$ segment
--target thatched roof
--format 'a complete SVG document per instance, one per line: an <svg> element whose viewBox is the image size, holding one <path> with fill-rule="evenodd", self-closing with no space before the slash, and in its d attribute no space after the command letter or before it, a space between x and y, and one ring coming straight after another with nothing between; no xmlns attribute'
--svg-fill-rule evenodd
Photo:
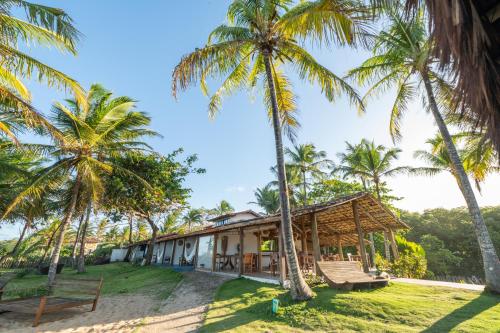
<svg viewBox="0 0 500 333"><path fill-rule="evenodd" d="M358 205L361 226L364 233L373 232L378 232L390 229L394 230L398 229L407 228L409 227L383 205L378 202L374 197L367 193L362 192L353 195L345 196L329 202L307 206L292 211L292 221L296 232L303 231L302 226L308 232L310 232L310 225L313 214L315 214L317 220L319 237L321 245L331 245L336 244L337 237L341 237L341 240L344 245L354 245L358 243L356 227L354 220L352 206L352 202L356 201ZM260 217L217 227L210 227L182 235L178 234L174 234L162 235L157 238L157 242L176 239L193 236L226 232L234 231L240 228L256 229L279 225L281 218L280 214Z"/></svg>
<svg viewBox="0 0 500 333"><path fill-rule="evenodd" d="M443 66L449 65L456 77L456 104L461 115L476 121L476 128L483 128L494 143L497 150L500 154L500 2L496 0L406 0L409 6L415 8L421 2L425 2L430 18L431 36L435 44L434 54L439 58Z"/></svg>

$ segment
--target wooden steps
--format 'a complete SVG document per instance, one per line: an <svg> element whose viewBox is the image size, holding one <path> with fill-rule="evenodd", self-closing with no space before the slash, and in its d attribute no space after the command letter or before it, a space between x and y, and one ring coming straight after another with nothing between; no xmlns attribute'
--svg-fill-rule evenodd
<svg viewBox="0 0 500 333"><path fill-rule="evenodd" d="M322 275L330 287L344 289L348 290L386 286L388 283L388 279L378 279L362 271L361 263L357 262L341 261L320 261L322 262L317 262L318 274Z"/></svg>

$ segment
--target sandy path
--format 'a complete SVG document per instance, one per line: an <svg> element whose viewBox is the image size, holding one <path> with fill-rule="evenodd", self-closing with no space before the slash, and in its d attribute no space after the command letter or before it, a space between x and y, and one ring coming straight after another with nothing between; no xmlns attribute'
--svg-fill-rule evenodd
<svg viewBox="0 0 500 333"><path fill-rule="evenodd" d="M214 295L216 288L228 278L199 272L188 272L167 300L161 300L152 293L105 296L101 297L95 312L89 312L91 306L70 309L54 314L43 314L40 326L32 328L33 315L14 313L6 313L0 314L0 332L17 333L31 332L60 333L85 333L118 332L122 333L142 332L146 333L157 332L192 332L201 326L206 311Z"/></svg>
<svg viewBox="0 0 500 333"><path fill-rule="evenodd" d="M195 332L203 323L204 317L209 305L213 299L215 292L219 285L228 279L228 277L221 276L199 272L188 272L180 284L158 310L158 314L147 318L140 331L144 333L177 332L175 333L188 332Z"/></svg>
<svg viewBox="0 0 500 333"><path fill-rule="evenodd" d="M447 282L443 281L423 280L419 279L399 278L394 278L390 281L397 282L402 282L406 283L422 285L427 286L434 286L454 288L461 289L477 291L484 291L485 287L484 285L478 285L462 283Z"/></svg>

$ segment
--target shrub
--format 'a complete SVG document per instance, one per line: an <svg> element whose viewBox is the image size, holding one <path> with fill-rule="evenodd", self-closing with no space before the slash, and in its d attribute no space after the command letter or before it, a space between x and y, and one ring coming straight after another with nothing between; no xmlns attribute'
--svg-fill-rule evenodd
<svg viewBox="0 0 500 333"><path fill-rule="evenodd" d="M424 256L417 253L411 253L408 251L406 251L400 255L399 259L391 264L391 272L398 277L415 278L419 279L425 276L427 269L427 261Z"/></svg>
<svg viewBox="0 0 500 333"><path fill-rule="evenodd" d="M324 278L321 276L310 273L308 273L304 275L305 282L311 287L314 287L325 283Z"/></svg>

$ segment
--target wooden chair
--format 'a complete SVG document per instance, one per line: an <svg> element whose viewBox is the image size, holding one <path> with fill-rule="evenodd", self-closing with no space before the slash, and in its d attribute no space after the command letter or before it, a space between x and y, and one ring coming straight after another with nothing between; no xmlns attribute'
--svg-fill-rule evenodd
<svg viewBox="0 0 500 333"><path fill-rule="evenodd" d="M19 298L0 302L0 311L6 311L33 314L35 315L33 327L38 326L42 315L45 313L56 312L68 308L78 307L83 305L92 304L91 311L95 311L102 287L103 279L78 279L58 278L52 287L49 296L42 296Z"/></svg>
<svg viewBox="0 0 500 333"><path fill-rule="evenodd" d="M7 284L9 282L13 279L14 279L17 273L13 272L8 272L1 275L0 276L0 301L1 299L3 294L4 288Z"/></svg>
<svg viewBox="0 0 500 333"><path fill-rule="evenodd" d="M252 273L257 270L257 267L254 253L245 253L243 256L244 272L248 272L248 268L250 271L250 273Z"/></svg>
<svg viewBox="0 0 500 333"><path fill-rule="evenodd" d="M278 269L278 254L276 253L272 253L270 257L269 268L273 276L276 276L276 272Z"/></svg>

